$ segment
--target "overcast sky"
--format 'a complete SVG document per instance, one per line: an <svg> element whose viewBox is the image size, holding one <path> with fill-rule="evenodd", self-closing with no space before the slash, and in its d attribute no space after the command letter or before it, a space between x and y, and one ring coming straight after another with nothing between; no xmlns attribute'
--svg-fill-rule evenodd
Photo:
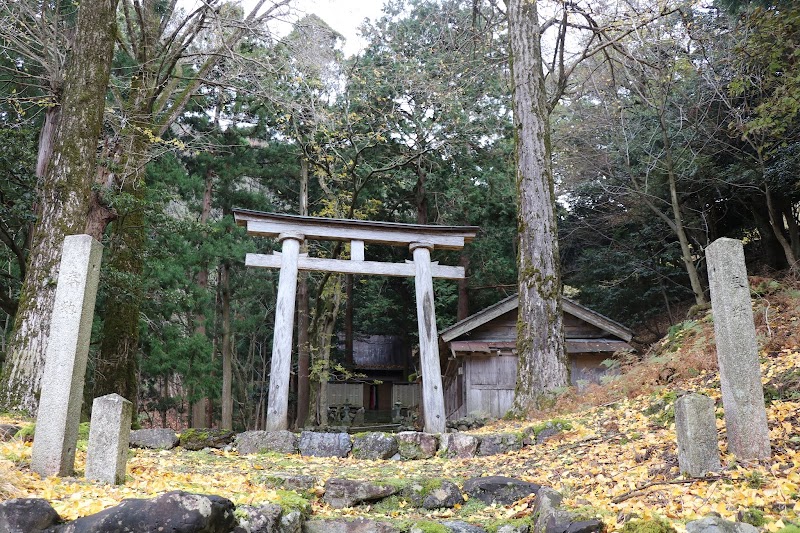
<svg viewBox="0 0 800 533"><path fill-rule="evenodd" d="M366 18L374 20L380 16L384 0L295 0L293 4L298 12L304 14L315 14L325 21L335 30L343 35L346 40L344 51L347 56L352 55L359 51L364 43L358 38L357 29Z"/></svg>

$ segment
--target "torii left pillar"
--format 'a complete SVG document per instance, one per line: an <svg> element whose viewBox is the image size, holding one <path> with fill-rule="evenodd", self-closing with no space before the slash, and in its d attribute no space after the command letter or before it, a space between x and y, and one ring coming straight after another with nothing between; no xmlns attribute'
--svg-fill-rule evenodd
<svg viewBox="0 0 800 533"><path fill-rule="evenodd" d="M420 361L422 376L424 411L424 428L427 433L446 433L446 421L438 345L438 335L436 323L431 264L431 252L433 244L425 242L417 242L411 244L409 248L412 253L415 267L415 292L419 335Z"/></svg>
<svg viewBox="0 0 800 533"><path fill-rule="evenodd" d="M276 306L270 381L266 427L267 431L284 430L288 428L288 399L292 351L293 329L298 271L298 263L300 244L304 237L299 234L281 234L278 238L282 245L281 262Z"/></svg>

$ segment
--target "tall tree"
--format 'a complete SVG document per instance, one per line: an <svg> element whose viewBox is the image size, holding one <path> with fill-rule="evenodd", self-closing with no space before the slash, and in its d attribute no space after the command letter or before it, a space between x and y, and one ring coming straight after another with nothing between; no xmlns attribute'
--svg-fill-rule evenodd
<svg viewBox="0 0 800 533"><path fill-rule="evenodd" d="M41 212L34 231L26 275L9 353L0 378L0 403L4 408L35 412L38 406L38 395L47 337L39 332L48 329L55 294L61 245L65 236L85 232L91 197L91 188L97 167L96 152L103 121L104 106L116 33L116 0L83 0L79 11L75 44L66 70L61 117L55 132L52 157L40 186Z"/></svg>
<svg viewBox="0 0 800 533"><path fill-rule="evenodd" d="M517 331L518 374L513 410L521 415L541 406L549 392L568 384L569 378L563 329L561 298L561 282L555 213L555 202L550 149L550 130L543 71L537 2L528 0L507 0L507 9L512 60L513 101L516 148L519 247L518 254L519 298L519 315Z"/></svg>

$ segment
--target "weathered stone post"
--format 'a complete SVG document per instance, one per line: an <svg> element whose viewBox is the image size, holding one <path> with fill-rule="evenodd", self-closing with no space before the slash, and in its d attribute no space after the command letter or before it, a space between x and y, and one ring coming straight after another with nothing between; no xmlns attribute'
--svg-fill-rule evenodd
<svg viewBox="0 0 800 533"><path fill-rule="evenodd" d="M420 350L420 361L422 373L424 429L427 433L446 433L446 421L439 355L438 342L438 336L435 313L430 254L433 245L429 243L417 242L410 245L415 267L415 288Z"/></svg>
<svg viewBox="0 0 800 533"><path fill-rule="evenodd" d="M680 397L675 404L675 415L679 466L681 472L696 477L721 469L719 454L718 438L714 405L714 400L701 394L693 393Z"/></svg>
<svg viewBox="0 0 800 533"><path fill-rule="evenodd" d="M760 368L758 358L758 350L743 248L741 241L728 238L719 238L706 248L708 271L723 403L729 451L741 459L760 459L770 457L770 445Z"/></svg>
<svg viewBox="0 0 800 533"><path fill-rule="evenodd" d="M41 393L31 460L31 469L43 476L59 475L64 476L70 475L73 469L88 352L102 256L102 245L88 235L71 235L64 239L58 279L41 386Z"/></svg>
<svg viewBox="0 0 800 533"><path fill-rule="evenodd" d="M129 441L132 412L132 403L118 394L110 394L94 399L93 404L86 462L85 475L87 479L100 481L110 484L124 484L129 446Z"/></svg>
<svg viewBox="0 0 800 533"><path fill-rule="evenodd" d="M278 238L282 245L281 263L276 306L270 381L266 427L267 432L288 429L288 403L292 348L293 326L295 307L295 296L297 283L299 250L303 236L296 234L281 234Z"/></svg>

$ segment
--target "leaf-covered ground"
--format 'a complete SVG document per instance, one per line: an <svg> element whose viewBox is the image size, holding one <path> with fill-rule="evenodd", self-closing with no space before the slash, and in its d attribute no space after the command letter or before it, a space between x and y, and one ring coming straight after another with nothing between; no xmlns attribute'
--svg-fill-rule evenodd
<svg viewBox="0 0 800 533"><path fill-rule="evenodd" d="M800 357L797 347L762 353L762 374L768 401L768 416L773 453L772 459L760 462L738 462L726 451L718 375L712 370L683 369L695 377L671 380L666 386L650 382L647 394L557 416L572 427L541 444L510 454L465 460L436 458L430 460L401 462L272 455L239 456L236 452L207 452L131 450L126 485L112 488L82 480L85 452L79 449L77 460L78 477L41 479L28 469L31 445L18 440L0 444L0 497L41 497L50 501L61 515L70 519L99 511L130 497L149 497L174 489L226 496L238 504L253 504L287 498L270 483L270 475L277 472L318 476L321 484L308 494L315 516L369 515L374 518L403 519L432 519L456 517L479 524L512 517L525 517L531 513L532 501L527 500L508 507L483 507L472 501L454 510L429 512L411 508L395 496L386 502L344 510L333 510L317 498L326 479L333 477L367 480L423 480L440 477L460 481L479 475L506 475L553 487L565 495L565 505L602 519L613 531L629 518L659 516L668 519L681 532L687 521L715 512L732 521L746 514L763 517L768 532L800 520ZM684 389L705 393L717 400L723 471L702 480L682 478L677 465L673 402ZM676 366L683 348L680 340L706 335L710 320L703 324L692 323L670 335L672 357L660 367ZM500 421L481 429L479 433L519 431L530 426L532 421ZM785 323L771 323L772 335L793 327L795 321L788 318Z"/></svg>

